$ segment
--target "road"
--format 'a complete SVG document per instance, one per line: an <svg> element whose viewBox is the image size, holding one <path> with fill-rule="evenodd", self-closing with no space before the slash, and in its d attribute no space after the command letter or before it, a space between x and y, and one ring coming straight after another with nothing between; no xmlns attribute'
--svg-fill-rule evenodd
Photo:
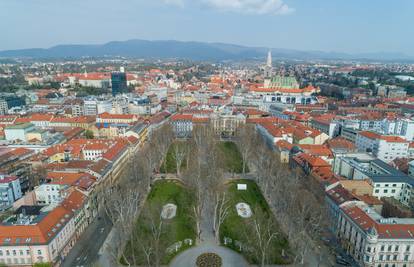
<svg viewBox="0 0 414 267"><path fill-rule="evenodd" d="M112 228L112 224L105 214L100 216L102 217L97 217L86 229L81 235L80 239L77 242L63 262L62 267L86 267L91 265L98 260L98 252Z"/></svg>

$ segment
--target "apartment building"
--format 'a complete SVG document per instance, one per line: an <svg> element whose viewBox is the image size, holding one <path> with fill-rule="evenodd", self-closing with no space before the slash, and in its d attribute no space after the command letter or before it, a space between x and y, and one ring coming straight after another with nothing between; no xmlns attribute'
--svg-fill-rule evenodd
<svg viewBox="0 0 414 267"><path fill-rule="evenodd" d="M414 265L414 219L384 218L373 209L363 202L359 201L348 201L340 205L336 230L336 234L340 244L344 250L356 260L360 266L371 267L408 267Z"/></svg>
<svg viewBox="0 0 414 267"><path fill-rule="evenodd" d="M378 158L386 162L390 162L397 158L404 158L408 157L409 142L402 138L397 136L393 136L381 135L373 132L367 131L363 131L358 133L356 140L356 146L359 151L366 152L370 152Z"/></svg>

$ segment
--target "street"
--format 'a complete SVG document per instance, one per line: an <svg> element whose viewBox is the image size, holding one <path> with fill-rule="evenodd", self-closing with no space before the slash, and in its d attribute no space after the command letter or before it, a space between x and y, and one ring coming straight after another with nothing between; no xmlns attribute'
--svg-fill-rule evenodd
<svg viewBox="0 0 414 267"><path fill-rule="evenodd" d="M112 224L105 214L101 214L101 219L96 218L91 224L87 226L86 230L82 233L80 238L67 256L62 263L62 267L74 267L89 266L98 260L98 252L112 228Z"/></svg>

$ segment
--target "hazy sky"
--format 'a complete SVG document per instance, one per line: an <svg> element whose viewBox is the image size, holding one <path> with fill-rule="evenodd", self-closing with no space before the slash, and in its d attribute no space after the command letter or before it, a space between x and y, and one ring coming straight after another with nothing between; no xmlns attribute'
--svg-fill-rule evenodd
<svg viewBox="0 0 414 267"><path fill-rule="evenodd" d="M221 42L282 48L347 52L401 52L414 56L414 0L408 0L111 0L0 0L0 50L39 47L48 47L58 44L79 44L102 43L114 40L141 39L158 40L172 39L177 40Z"/></svg>

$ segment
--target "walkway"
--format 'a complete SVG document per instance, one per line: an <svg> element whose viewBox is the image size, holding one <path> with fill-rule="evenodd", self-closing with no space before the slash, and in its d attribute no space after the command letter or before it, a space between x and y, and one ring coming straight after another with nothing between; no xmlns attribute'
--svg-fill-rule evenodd
<svg viewBox="0 0 414 267"><path fill-rule="evenodd" d="M200 225L201 231L200 243L196 246L183 252L175 257L170 264L170 267L194 267L198 256L204 253L215 253L222 258L223 267L245 267L249 266L243 256L232 250L225 247L220 246L216 244L215 238L213 230L213 224L214 208L213 203L215 202L210 199L212 196L209 194L205 194L203 208Z"/></svg>
<svg viewBox="0 0 414 267"><path fill-rule="evenodd" d="M237 253L230 249L216 245L215 243L204 243L192 248L187 250L182 253L173 259L174 260L170 263L170 267L194 267L198 256L204 253L209 253L207 252L215 253L221 257L222 261L223 267L245 267L250 266L241 255Z"/></svg>

